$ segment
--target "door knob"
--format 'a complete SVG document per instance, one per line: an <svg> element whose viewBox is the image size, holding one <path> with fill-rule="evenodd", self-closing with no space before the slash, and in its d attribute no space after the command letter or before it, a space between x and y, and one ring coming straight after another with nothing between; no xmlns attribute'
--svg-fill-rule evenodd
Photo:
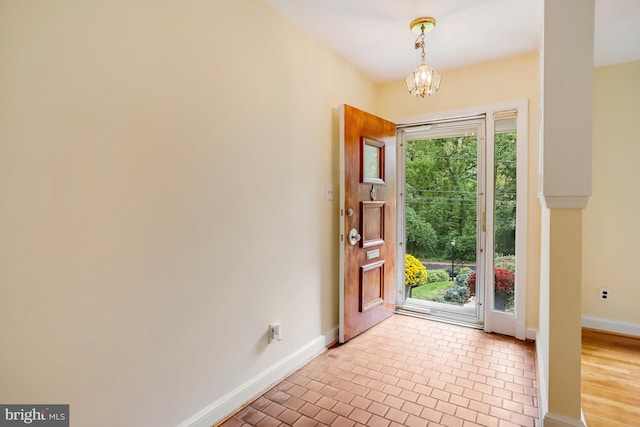
<svg viewBox="0 0 640 427"><path fill-rule="evenodd" d="M354 246L355 245L361 240L361 236L355 228L353 228L349 231L348 238L350 245Z"/></svg>

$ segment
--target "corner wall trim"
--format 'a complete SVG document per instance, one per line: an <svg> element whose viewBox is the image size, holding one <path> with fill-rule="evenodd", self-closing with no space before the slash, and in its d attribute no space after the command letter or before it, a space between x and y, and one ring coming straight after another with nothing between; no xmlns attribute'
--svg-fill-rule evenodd
<svg viewBox="0 0 640 427"><path fill-rule="evenodd" d="M589 200L589 196L554 196L544 195L541 193L537 193L541 204L544 208L551 209L585 209L587 206Z"/></svg>
<svg viewBox="0 0 640 427"><path fill-rule="evenodd" d="M324 334L325 340L325 348L329 348L338 342L339 332L339 327L336 326L336 327L332 329Z"/></svg>
<svg viewBox="0 0 640 427"><path fill-rule="evenodd" d="M263 393L273 385L292 373L312 359L326 350L326 343L335 341L334 335L337 331L333 330L326 335L319 336L281 360L263 371L212 403L181 423L176 427L209 427L220 421Z"/></svg>
<svg viewBox="0 0 640 427"><path fill-rule="evenodd" d="M563 416L548 412L543 418L542 427L586 427L586 424L580 419L576 419Z"/></svg>
<svg viewBox="0 0 640 427"><path fill-rule="evenodd" d="M582 316L582 326L586 328L594 329L621 334L636 336L640 337L640 323L635 323L618 321L588 316Z"/></svg>
<svg viewBox="0 0 640 427"><path fill-rule="evenodd" d="M526 339L528 340L535 341L537 338L537 329L533 328L526 328Z"/></svg>

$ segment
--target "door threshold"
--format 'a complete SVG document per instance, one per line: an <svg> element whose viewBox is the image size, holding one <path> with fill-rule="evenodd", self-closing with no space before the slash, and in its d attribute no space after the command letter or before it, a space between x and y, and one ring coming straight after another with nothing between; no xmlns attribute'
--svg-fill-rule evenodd
<svg viewBox="0 0 640 427"><path fill-rule="evenodd" d="M420 318L436 321L449 324L477 329L482 329L484 328L483 324L475 323L457 319L443 317L438 315L434 315L423 310L416 309L397 306L395 312L397 314L410 316Z"/></svg>

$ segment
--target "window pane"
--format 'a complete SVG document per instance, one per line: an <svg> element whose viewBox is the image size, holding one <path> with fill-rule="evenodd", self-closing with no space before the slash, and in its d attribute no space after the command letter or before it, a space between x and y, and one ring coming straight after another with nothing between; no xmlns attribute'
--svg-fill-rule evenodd
<svg viewBox="0 0 640 427"><path fill-rule="evenodd" d="M379 155L380 149L376 146L370 145L365 142L364 149L364 178L367 179L375 178L376 179L381 178L380 173L380 166Z"/></svg>
<svg viewBox="0 0 640 427"><path fill-rule="evenodd" d="M515 263L516 213L516 191L517 185L516 162L516 117L509 117L495 120L495 137L494 144L495 156L494 185L495 202L494 211L494 310L513 313L514 309L515 283L516 268Z"/></svg>

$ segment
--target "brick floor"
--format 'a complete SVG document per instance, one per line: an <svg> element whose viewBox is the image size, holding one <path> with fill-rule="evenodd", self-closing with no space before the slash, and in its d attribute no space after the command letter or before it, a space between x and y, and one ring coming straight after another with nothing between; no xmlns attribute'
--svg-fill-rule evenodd
<svg viewBox="0 0 640 427"><path fill-rule="evenodd" d="M534 344L469 328L400 315L395 315L344 345L331 348L294 373L221 425L225 427L246 426L417 426L457 426L461 427L484 426L519 426L534 427L538 407Z"/></svg>

